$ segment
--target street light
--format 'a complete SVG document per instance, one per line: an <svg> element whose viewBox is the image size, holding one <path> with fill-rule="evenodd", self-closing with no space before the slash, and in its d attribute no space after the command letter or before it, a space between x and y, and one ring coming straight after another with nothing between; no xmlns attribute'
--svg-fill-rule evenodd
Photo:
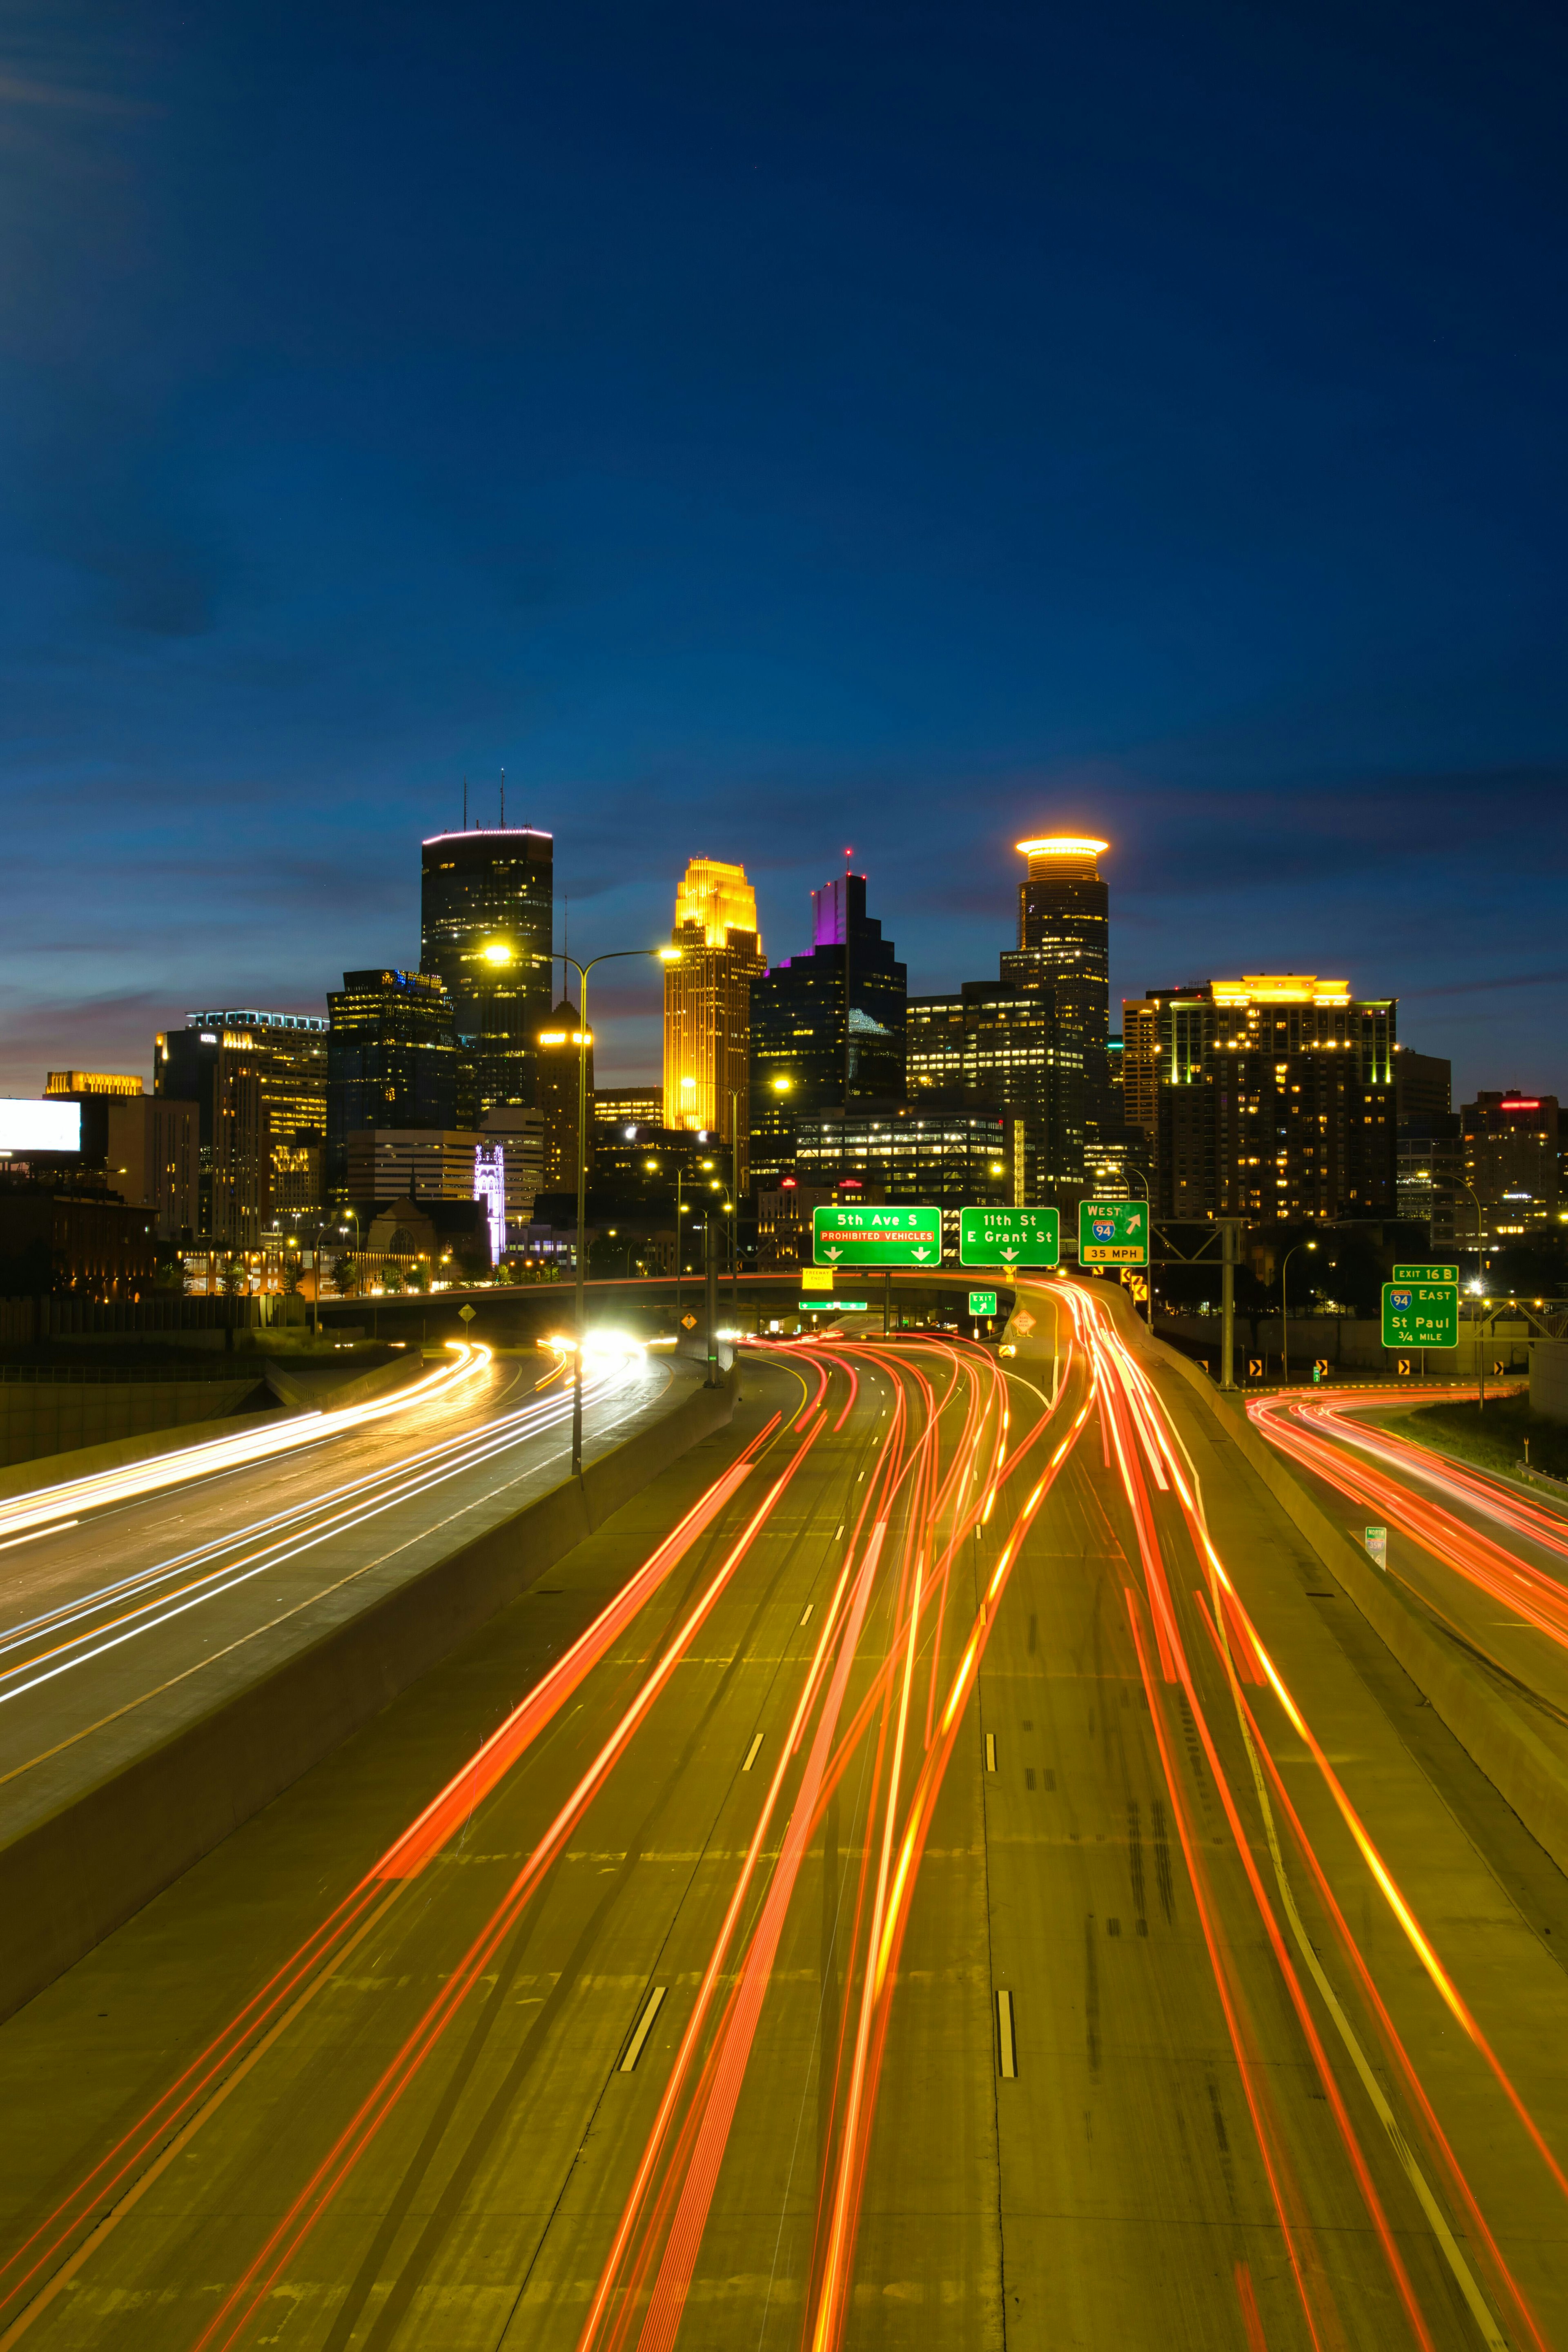
<svg viewBox="0 0 1568 2352"><path fill-rule="evenodd" d="M1475 1287L1478 1292L1484 1292L1484 1267L1481 1205L1475 1187L1469 1180L1462 1177L1458 1180L1460 1185L1470 1193L1475 1211L1478 1261L1478 1279ZM1483 1411L1485 1402L1485 1343L1481 1310L1478 1310L1477 1331L1477 1350L1479 1382L1478 1411ZM1486 1302L1483 1295L1482 1309Z"/></svg>
<svg viewBox="0 0 1568 2352"><path fill-rule="evenodd" d="M1281 1264L1281 1324L1282 1386L1289 1387L1288 1344L1288 1306L1287 1276L1290 1257L1301 1250L1315 1252L1319 1244L1313 1239L1291 1246L1286 1253Z"/></svg>
<svg viewBox="0 0 1568 2352"><path fill-rule="evenodd" d="M609 951L582 963L563 952L561 961L579 976L579 1077L575 1276L575 1338L572 1438L572 1475L580 1475L582 1468L582 1406L583 1360L585 1342L584 1243L588 1117L586 1086L586 1054L588 1038L587 975L600 961L653 955L667 964L680 961L682 950L672 947Z"/></svg>

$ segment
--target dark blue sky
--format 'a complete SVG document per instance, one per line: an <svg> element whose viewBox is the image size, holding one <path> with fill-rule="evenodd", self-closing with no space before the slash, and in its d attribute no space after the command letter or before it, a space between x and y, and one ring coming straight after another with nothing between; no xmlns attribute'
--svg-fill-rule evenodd
<svg viewBox="0 0 1568 2352"><path fill-rule="evenodd" d="M417 955L417 840L508 778L508 814L551 826L579 952L659 936L689 854L740 857L759 885L770 953L805 945L809 890L852 845L917 989L989 972L1010 937L1021 833L1089 826L1110 837L1117 991L1247 969L1317 969L1402 998L1402 1034L1456 1059L1458 1083L1568 1088L1564 615L1568 36L1556 8L1303 6L718 5L71 7L12 7L0 39L0 762L8 854L0 967L0 1087L34 1093L50 1062L146 1067L153 1028L215 1002L314 1008L344 967ZM656 1066L653 983L601 1003L606 1078Z"/></svg>

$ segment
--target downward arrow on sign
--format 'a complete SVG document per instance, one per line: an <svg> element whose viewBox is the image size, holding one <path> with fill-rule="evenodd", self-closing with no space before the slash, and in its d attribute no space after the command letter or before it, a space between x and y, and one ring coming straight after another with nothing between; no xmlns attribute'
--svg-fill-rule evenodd
<svg viewBox="0 0 1568 2352"><path fill-rule="evenodd" d="M912 1254L917 1261L923 1261L931 1253L924 1247L914 1250Z"/></svg>

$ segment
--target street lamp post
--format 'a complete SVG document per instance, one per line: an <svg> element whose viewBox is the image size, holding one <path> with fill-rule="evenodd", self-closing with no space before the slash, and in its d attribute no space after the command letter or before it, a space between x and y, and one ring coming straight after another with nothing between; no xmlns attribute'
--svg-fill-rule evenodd
<svg viewBox="0 0 1568 2352"><path fill-rule="evenodd" d="M572 1437L572 1475L580 1476L582 1466L583 1360L585 1341L585 1247L584 1243L588 1119L586 1080L586 1055L588 1037L587 973L601 961L652 955L666 962L679 961L680 950L671 948L608 951L582 963L563 953L560 960L577 972L579 980L579 1076L576 1223L574 1259L575 1337Z"/></svg>
<svg viewBox="0 0 1568 2352"><path fill-rule="evenodd" d="M1286 1253L1281 1264L1281 1328L1282 1386L1289 1388L1288 1340L1288 1297L1287 1281L1288 1268L1290 1257L1301 1251L1315 1252L1319 1246L1315 1240L1309 1240L1291 1246Z"/></svg>
<svg viewBox="0 0 1568 2352"><path fill-rule="evenodd" d="M1485 1398L1485 1339L1482 1326L1484 1318L1484 1261L1481 1204L1473 1183L1468 1179L1461 1178L1458 1181L1470 1195L1475 1211L1478 1261L1477 1288L1480 1297L1477 1317L1477 1351L1479 1383L1478 1411L1484 1411Z"/></svg>

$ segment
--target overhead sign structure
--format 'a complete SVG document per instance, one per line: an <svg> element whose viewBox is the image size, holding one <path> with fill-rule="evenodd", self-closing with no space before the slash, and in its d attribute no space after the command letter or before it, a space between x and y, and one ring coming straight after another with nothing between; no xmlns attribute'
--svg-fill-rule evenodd
<svg viewBox="0 0 1568 2352"><path fill-rule="evenodd" d="M1079 1265L1105 1265L1145 1266L1149 1264L1149 1208L1145 1201L1079 1201Z"/></svg>
<svg viewBox="0 0 1568 2352"><path fill-rule="evenodd" d="M1384 1286L1382 1296L1382 1343L1387 1349L1431 1348L1454 1349L1458 1341L1458 1292L1453 1285L1394 1282Z"/></svg>
<svg viewBox="0 0 1568 2352"><path fill-rule="evenodd" d="M966 1266L1056 1266L1059 1261L1059 1216L1056 1208L998 1208L984 1206L960 1209L960 1265Z"/></svg>
<svg viewBox="0 0 1568 2352"><path fill-rule="evenodd" d="M936 1267L942 1255L942 1216L936 1206L909 1207L870 1204L819 1206L814 1210L814 1259L819 1265L851 1267Z"/></svg>
<svg viewBox="0 0 1568 2352"><path fill-rule="evenodd" d="M994 1318L998 1310L997 1293L993 1290L973 1290L969 1293L968 1310L972 1318Z"/></svg>
<svg viewBox="0 0 1568 2352"><path fill-rule="evenodd" d="M1392 1279L1394 1285L1432 1285L1458 1286L1458 1268L1457 1265L1423 1264L1415 1265L1395 1264L1392 1272Z"/></svg>

